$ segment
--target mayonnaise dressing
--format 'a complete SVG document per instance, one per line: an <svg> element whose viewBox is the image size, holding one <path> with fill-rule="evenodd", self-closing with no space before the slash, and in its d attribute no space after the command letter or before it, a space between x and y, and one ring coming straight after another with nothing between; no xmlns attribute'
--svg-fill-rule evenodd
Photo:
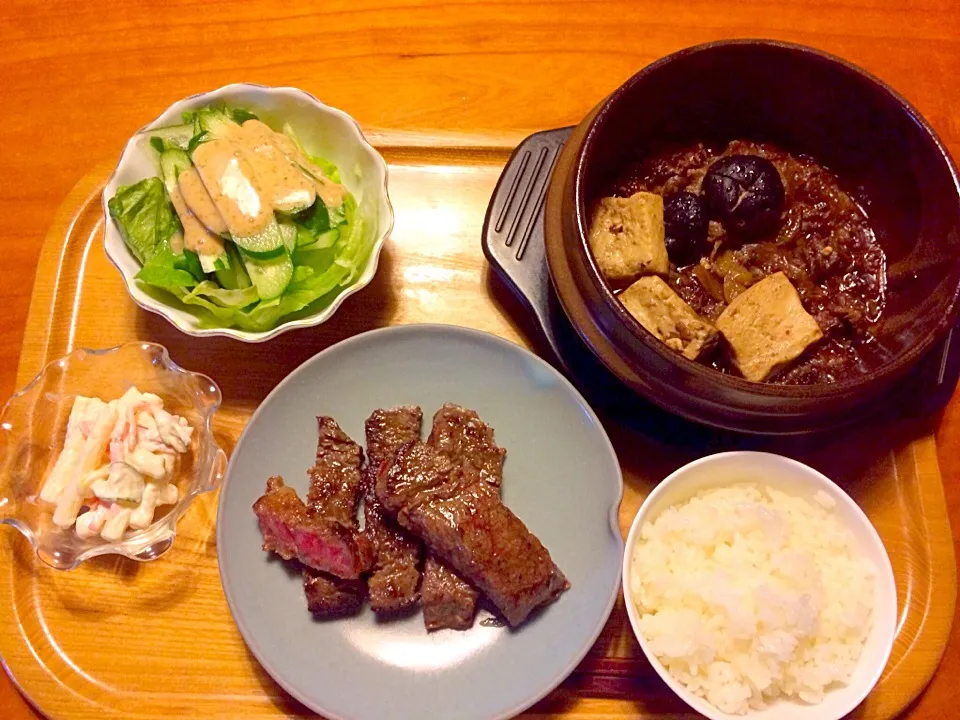
<svg viewBox="0 0 960 720"><path fill-rule="evenodd" d="M228 123L224 136L201 144L193 153L192 159L202 184L197 184L190 170L181 174L179 184L187 205L207 228L219 233L214 217L207 221L207 215L219 215L230 234L240 237L250 237L264 230L268 224L273 211L290 214L310 207L318 196L329 207L339 207L344 201L346 190L342 185L331 180L303 153L292 139L275 131L259 120L249 120L241 125ZM208 197L212 206L205 206Z"/></svg>
<svg viewBox="0 0 960 720"><path fill-rule="evenodd" d="M259 120L249 120L241 126L235 126L230 129L228 137L236 143L250 162L274 209L281 212L290 213L306 209L314 203L317 195L313 182L283 150L278 140L281 136Z"/></svg>
<svg viewBox="0 0 960 720"><path fill-rule="evenodd" d="M176 255L182 254L184 249L184 240L183 233L177 231L169 238L169 245L172 252Z"/></svg>
<svg viewBox="0 0 960 720"><path fill-rule="evenodd" d="M200 255L220 256L224 251L223 240L212 232L192 211L178 186L174 188L168 193L183 227L183 247ZM176 248L172 248L174 252L178 252Z"/></svg>
<svg viewBox="0 0 960 720"><path fill-rule="evenodd" d="M300 167L309 177L318 195L327 207L338 207L343 203L346 191L343 185L336 182L327 177L310 159L299 147L293 139L282 133L278 133L265 126L274 136L274 145L282 152L297 163ZM248 121L244 127L252 122L259 121Z"/></svg>
<svg viewBox="0 0 960 720"><path fill-rule="evenodd" d="M202 144L194 151L192 158L202 181L231 234L238 237L250 237L264 230L273 218L273 207L262 199L267 196L243 150L233 141L228 139L215 139Z"/></svg>
<svg viewBox="0 0 960 720"><path fill-rule="evenodd" d="M195 167L190 167L180 173L178 177L178 187L187 205L196 218L214 234L221 235L227 233L227 227L217 208L206 189Z"/></svg>

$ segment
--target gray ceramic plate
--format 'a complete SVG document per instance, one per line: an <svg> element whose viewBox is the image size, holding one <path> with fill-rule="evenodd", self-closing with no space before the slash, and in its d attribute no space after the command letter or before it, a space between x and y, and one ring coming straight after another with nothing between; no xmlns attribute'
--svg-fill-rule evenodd
<svg viewBox="0 0 960 720"><path fill-rule="evenodd" d="M491 335L450 326L420 325L373 331L337 344L298 367L266 398L249 422L234 451L218 505L217 544L221 578L230 609L248 646L270 675L294 697L328 718L414 720L429 718L504 718L520 712L548 693L570 673L592 645L608 617L618 591L623 545L616 520L623 484L616 455L598 419L577 392L557 371L528 351ZM421 405L427 427L434 410L447 401L473 408L496 429L497 442L507 449L503 486L504 501L543 542L572 585L559 600L516 631L497 626L483 610L471 631L426 633L419 613L393 622L379 622L368 609L352 619L316 622L306 610L300 578L260 550L261 538L252 507L269 475L280 474L304 496L316 445L316 414L331 415L362 445L364 420L373 409L404 404Z"/></svg>

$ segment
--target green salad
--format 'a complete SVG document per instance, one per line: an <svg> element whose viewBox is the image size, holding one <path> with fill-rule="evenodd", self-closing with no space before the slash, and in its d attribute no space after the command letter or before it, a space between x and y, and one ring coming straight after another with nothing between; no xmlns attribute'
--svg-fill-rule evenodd
<svg viewBox="0 0 960 720"><path fill-rule="evenodd" d="M107 205L125 243L142 267L135 278L141 283L174 295L183 304L195 307L203 325L210 327L235 327L250 331L266 331L294 313L314 311L328 304L358 276L370 253L370 242L354 198L342 185L336 165L307 153L288 124L278 132L245 109L220 106L184 113L181 124L148 131L149 145L156 160L158 175L118 189Z"/></svg>

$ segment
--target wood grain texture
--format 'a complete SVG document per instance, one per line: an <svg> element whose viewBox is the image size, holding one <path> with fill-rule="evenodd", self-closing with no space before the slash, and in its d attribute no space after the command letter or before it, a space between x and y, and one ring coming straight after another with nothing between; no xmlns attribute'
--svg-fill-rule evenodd
<svg viewBox="0 0 960 720"><path fill-rule="evenodd" d="M266 1L203 4L130 2L36 3L8 0L0 5L0 86L7 111L0 127L0 212L6 220L0 239L3 255L0 290L0 396L13 391L30 292L44 234L67 191L92 167L115 158L130 133L182 96L239 80L299 86L352 113L377 142L393 145L393 161L430 139L484 160L493 179L504 159L501 150L533 130L575 123L601 97L649 61L683 46L724 37L770 37L809 43L860 64L897 88L928 117L955 156L960 156L960 84L960 14L955 0L803 0L757 3L666 2L662 1L493 3L465 0L440 4L423 0L333 1L314 8ZM398 321L411 322L429 314L430 301L477 318L481 327L515 339L527 337L516 306L494 293L495 312L488 312L490 290L477 245L449 246L442 232L431 236L417 280L402 288L423 303ZM384 321L399 305L397 290L379 281L366 293L385 292L379 301L346 306L328 333L292 348L287 368L332 341ZM960 623L956 623L940 672L907 715L912 718L947 718L956 714L960 668ZM955 544L960 523L960 402L957 396L938 421L938 448ZM582 717L601 717L625 710L622 702L577 699L572 689L557 691L536 709L541 716L575 707ZM405 216L415 231L418 221L456 223L477 242L480 217L433 205L424 196L420 215ZM18 720L36 717L4 678L0 676L0 717ZM182 339L160 319L140 314L133 329L142 337L175 344ZM121 339L104 327L104 345ZM263 388L240 397L249 406ZM43 351L34 343L24 355Z"/></svg>

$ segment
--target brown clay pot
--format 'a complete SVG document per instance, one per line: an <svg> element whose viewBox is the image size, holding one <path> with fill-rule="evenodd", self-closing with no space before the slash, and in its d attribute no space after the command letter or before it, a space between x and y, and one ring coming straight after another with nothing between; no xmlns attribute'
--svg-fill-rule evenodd
<svg viewBox="0 0 960 720"><path fill-rule="evenodd" d="M558 160L547 196L544 231L550 274L560 302L580 337L624 384L665 409L698 422L743 432L784 434L810 432L856 420L871 409L955 325L960 307L960 190L957 171L940 139L916 110L885 84L853 65L810 48L772 41L725 41L689 48L662 59L641 70L601 103L575 129ZM769 141L795 153L807 153L831 169L864 200L878 238L888 257L888 303L877 334L890 359L872 373L833 384L789 386L749 382L689 361L660 343L628 314L599 275L586 241L591 209L602 187L632 159L651 155L669 144L699 141L724 141L739 138Z"/></svg>

